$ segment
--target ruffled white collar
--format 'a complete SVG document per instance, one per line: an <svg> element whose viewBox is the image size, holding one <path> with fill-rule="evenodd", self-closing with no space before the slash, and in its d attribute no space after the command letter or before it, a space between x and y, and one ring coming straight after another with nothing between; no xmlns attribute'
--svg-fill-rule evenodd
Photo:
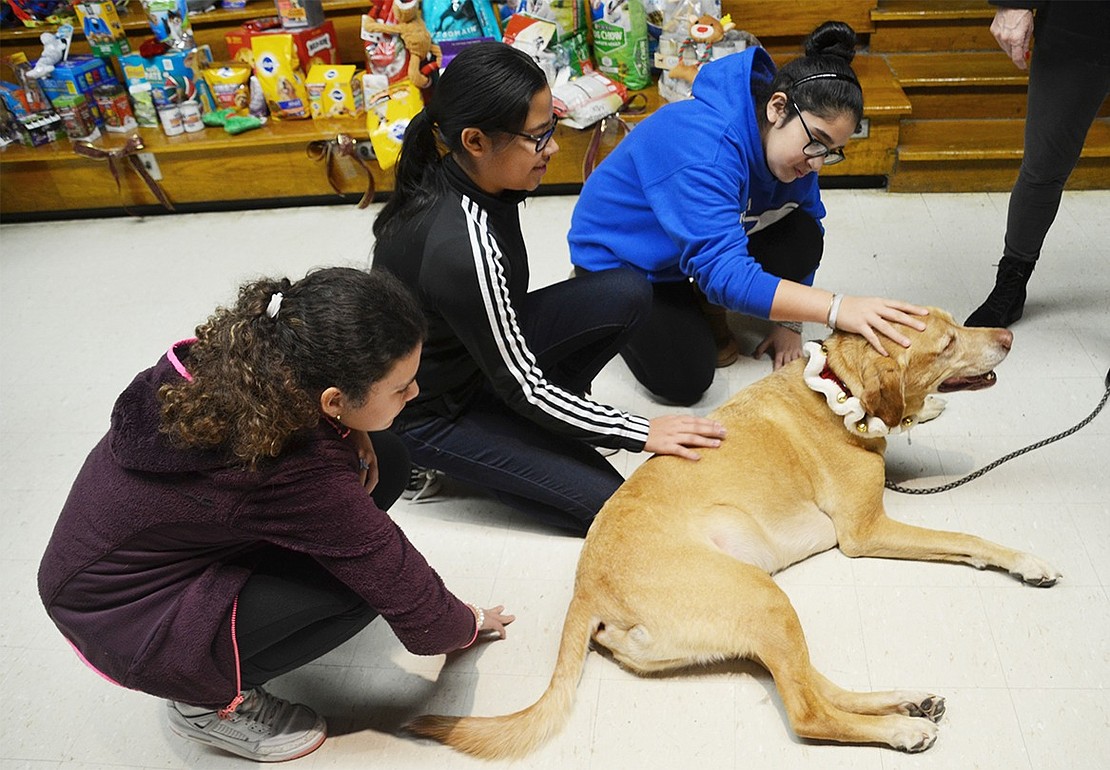
<svg viewBox="0 0 1110 770"><path fill-rule="evenodd" d="M836 414L843 417L845 426L850 431L864 438L880 438L890 434L896 434L902 431L904 425L897 425L892 428L877 416L867 415L859 398L853 395L827 365L827 351L820 342L806 342L803 347L803 352L809 359L804 370L804 379L807 386L812 390L825 396L829 408Z"/></svg>

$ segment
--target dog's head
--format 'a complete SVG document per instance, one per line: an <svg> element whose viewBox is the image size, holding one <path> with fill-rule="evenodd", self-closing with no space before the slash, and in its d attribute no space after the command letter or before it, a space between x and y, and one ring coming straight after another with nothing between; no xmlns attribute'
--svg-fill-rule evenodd
<svg viewBox="0 0 1110 770"><path fill-rule="evenodd" d="M881 336L889 356L882 356L860 335L836 332L825 343L828 353L828 365L860 401L868 414L876 416L892 428L921 411L926 396L933 393L983 389L992 386L996 379L993 370L1007 355L1012 343L1012 333L1005 329L964 327L957 324L949 313L937 308L930 308L925 330L920 332L909 327L897 326L912 342L907 349Z"/></svg>

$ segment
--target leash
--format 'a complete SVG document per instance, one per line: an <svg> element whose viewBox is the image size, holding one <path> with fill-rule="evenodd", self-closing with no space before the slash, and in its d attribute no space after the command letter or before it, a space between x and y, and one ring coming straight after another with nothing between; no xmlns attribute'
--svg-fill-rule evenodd
<svg viewBox="0 0 1110 770"><path fill-rule="evenodd" d="M979 477L1010 460L1042 447L1048 445L1073 434L1091 422L1101 411L1110 397L1110 370L1106 378L1106 389L1100 401L1092 413L1080 422L1071 428L1048 438L1008 454L998 459L986 466L960 479L940 486L927 488L911 488L902 486L888 480L885 483L885 488L897 492L906 494L923 495L944 492L958 487Z"/></svg>

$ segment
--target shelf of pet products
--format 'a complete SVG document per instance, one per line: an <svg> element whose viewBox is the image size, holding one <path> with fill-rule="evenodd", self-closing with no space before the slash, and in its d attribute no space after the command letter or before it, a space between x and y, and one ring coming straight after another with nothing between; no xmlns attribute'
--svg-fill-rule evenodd
<svg viewBox="0 0 1110 770"><path fill-rule="evenodd" d="M209 45L216 56L221 58L225 50L225 35L245 23L258 18L277 16L274 3L251 0L242 8L220 8L218 0L214 0L212 9L188 14L197 46ZM340 62L359 63L363 57L362 42L359 37L360 18L368 10L368 0L321 0L325 17L334 25ZM41 35L45 32L57 32L58 24L40 24L33 27L19 26L5 26L0 29L0 51L5 56L21 51L30 61L34 61L42 51ZM142 42L151 36L150 22L140 0L131 0L125 13L119 13L119 22L125 33L131 50L138 51ZM80 24L75 24L79 33L73 37L71 53L86 54L92 53L88 40L80 32Z"/></svg>
<svg viewBox="0 0 1110 770"><path fill-rule="evenodd" d="M87 136L72 131L73 107L67 111L66 128L74 143L66 142L57 125L30 146L9 145L0 155L0 214L58 214L78 210L113 210L191 204L302 200L339 194L363 203L392 189L391 159L382 152L383 133L396 140L401 124L359 116L355 104L360 82L370 114L381 114L381 90L369 90L353 64L334 66L345 59L338 51L345 37L358 43L358 61L369 62L363 3L331 0L316 8L316 20L293 36L293 60L307 61L321 71L349 70L337 81L317 84L317 94L345 91L350 104L322 104L317 96L294 102L312 108L312 120L289 120L290 115L273 113L283 96L262 89L272 115L263 124L245 115L248 97L244 73L234 95L235 112L223 126L214 107L228 111L230 103L197 105L201 85L219 87L209 78L222 60L248 72L258 54L257 43L272 33L287 38L284 28L244 34L225 23L253 18L262 8L220 12L222 38L213 44L173 48L160 54L106 51L104 46L126 45L120 28L112 39L100 40L99 57L86 56L72 80L89 68L115 66L127 72L127 88L139 125L114 126ZM595 71L570 81L555 85L556 105L568 113L555 134L561 150L550 162L544 185L575 187L634 124L670 100L688 95L690 86L672 78L665 89L645 69L640 83L617 84ZM835 174L885 175L891 170L900 117L909 113L909 104L884 61L864 56L857 59L857 70L868 96L864 124L848 161L835 168ZM494 31L507 42L555 39L556 22L537 34L538 21L521 14ZM410 112L420 108L420 91L412 86L424 71L411 65L428 60L408 57L408 82L388 86L390 105L400 94ZM729 39L719 43L714 56L741 49L736 36L753 37L715 18L689 19ZM349 10L360 26L347 34L323 34L324 45L314 42L323 29L331 33L339 16L323 17L321 11ZM142 116L131 73L136 69L153 99ZM153 13L127 23L146 34L159 32ZM418 15L419 0L393 0L394 13L410 13ZM580 16L573 22L585 46L586 20ZM583 14L586 4L563 1L572 14ZM279 12L285 3L299 9L307 0L276 0ZM181 32L166 23L163 44ZM145 0L148 12L157 1L169 6L186 0ZM98 93L92 102L95 115L106 109ZM34 58L36 69L46 57L51 42ZM704 57L691 61L690 81ZM442 66L449 64L448 46L444 43ZM68 94L81 90L91 89L68 83ZM252 112L256 94L249 90ZM193 21L192 38L201 26Z"/></svg>

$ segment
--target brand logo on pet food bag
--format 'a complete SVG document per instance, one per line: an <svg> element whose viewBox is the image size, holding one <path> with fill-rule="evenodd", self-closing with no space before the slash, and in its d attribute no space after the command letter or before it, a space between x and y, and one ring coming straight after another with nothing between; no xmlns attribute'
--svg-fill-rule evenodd
<svg viewBox="0 0 1110 770"><path fill-rule="evenodd" d="M625 31L622 27L599 21L594 23L594 43L596 48L605 51L611 51L625 46L626 42L626 35Z"/></svg>
<svg viewBox="0 0 1110 770"><path fill-rule="evenodd" d="M311 39L306 42L306 50L310 57L322 51L327 50L333 47L329 33L324 33L318 37Z"/></svg>
<svg viewBox="0 0 1110 770"><path fill-rule="evenodd" d="M329 95L332 101L338 104L342 104L346 96L345 92L339 88L335 88L330 91Z"/></svg>
<svg viewBox="0 0 1110 770"><path fill-rule="evenodd" d="M279 65L275 57L269 53L264 53L258 60L257 65L260 70L267 75L272 76L278 71Z"/></svg>

